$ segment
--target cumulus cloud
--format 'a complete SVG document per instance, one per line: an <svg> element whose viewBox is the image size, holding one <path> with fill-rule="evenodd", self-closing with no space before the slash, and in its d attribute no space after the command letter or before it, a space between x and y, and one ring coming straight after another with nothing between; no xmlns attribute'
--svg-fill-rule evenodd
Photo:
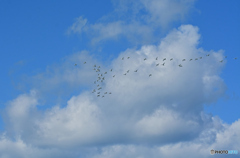
<svg viewBox="0 0 240 158"><path fill-rule="evenodd" d="M39 101L38 94L40 94L41 88L32 91L28 94L22 94L8 104L6 111L7 128L0 141L0 152L6 157L33 157L57 157L88 157L103 158L135 157L210 157L210 149L236 149L240 146L239 141L232 142L239 139L239 120L231 125L225 124L218 118L204 112L203 104L214 102L225 93L226 87L219 75L224 64L219 62L223 57L223 51L209 52L197 47L200 39L198 28L191 25L183 25L168 34L158 45L145 45L138 49L128 49L120 54L110 65L101 65L101 73L108 72L105 76L105 81L102 85L102 92L113 92L100 99L88 90L70 98L68 102L63 107L56 105L46 110L38 110ZM75 85L93 84L91 80L98 76L92 69L94 64L100 64L97 60L83 52L68 58L66 63L55 71L48 72L49 76L41 75L41 80L46 80L42 86L61 86L62 82ZM73 61L78 62L78 67L73 66ZM12 146L11 150L5 150L7 146ZM66 68L67 63L72 66ZM205 55L210 53L210 57ZM114 71L109 71L111 67ZM123 75L128 70L127 75ZM164 57L168 60L163 61ZM88 63L83 64L84 60ZM161 65L164 61L165 65Z"/></svg>
<svg viewBox="0 0 240 158"><path fill-rule="evenodd" d="M102 17L97 23L93 24L89 23L87 19L81 16L76 19L72 26L68 28L67 33L69 34L73 33L77 33L81 34L86 33L91 39L92 45L103 41L110 40L115 40L123 38L127 39L131 42L135 44L146 44L152 42L156 42L161 34L162 30L166 29L171 23L184 20L187 14L193 7L195 0L142 0L137 2L132 0L128 1L124 0L112 1L115 9L114 12L109 15Z"/></svg>

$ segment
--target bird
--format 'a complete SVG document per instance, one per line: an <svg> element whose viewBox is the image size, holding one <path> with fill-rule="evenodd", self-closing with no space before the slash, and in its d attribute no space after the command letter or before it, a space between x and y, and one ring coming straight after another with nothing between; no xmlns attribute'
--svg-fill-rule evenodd
<svg viewBox="0 0 240 158"><path fill-rule="evenodd" d="M144 58L144 61L148 59Z"/></svg>
<svg viewBox="0 0 240 158"><path fill-rule="evenodd" d="M172 58L171 58L170 61L174 59Z"/></svg>
<svg viewBox="0 0 240 158"><path fill-rule="evenodd" d="M184 61L185 61L185 59L181 60Z"/></svg>
<svg viewBox="0 0 240 158"><path fill-rule="evenodd" d="M210 54L205 55L208 56L210 56Z"/></svg>
<svg viewBox="0 0 240 158"><path fill-rule="evenodd" d="M95 68L92 70L97 70Z"/></svg>
<svg viewBox="0 0 240 158"><path fill-rule="evenodd" d="M156 57L156 60L158 60L158 57Z"/></svg>
<svg viewBox="0 0 240 158"><path fill-rule="evenodd" d="M100 95L97 95L97 97L100 97Z"/></svg>
<svg viewBox="0 0 240 158"><path fill-rule="evenodd" d="M76 62L74 65L75 66L77 66Z"/></svg>
<svg viewBox="0 0 240 158"><path fill-rule="evenodd" d="M155 65L158 66L159 66L159 62L158 64Z"/></svg>
<svg viewBox="0 0 240 158"><path fill-rule="evenodd" d="M222 62L223 62L223 60L219 61Z"/></svg>
<svg viewBox="0 0 240 158"><path fill-rule="evenodd" d="M112 76L115 77L115 75Z"/></svg>
<svg viewBox="0 0 240 158"><path fill-rule="evenodd" d="M106 94L107 94L107 92L103 93Z"/></svg>
<svg viewBox="0 0 240 158"><path fill-rule="evenodd" d="M224 57L227 58L227 56Z"/></svg>
<svg viewBox="0 0 240 158"><path fill-rule="evenodd" d="M106 74L107 74L107 72L103 73Z"/></svg>
<svg viewBox="0 0 240 158"><path fill-rule="evenodd" d="M124 60L124 57L122 57L122 60Z"/></svg>
<svg viewBox="0 0 240 158"><path fill-rule="evenodd" d="M198 60L198 58L195 58L195 60Z"/></svg>
<svg viewBox="0 0 240 158"><path fill-rule="evenodd" d="M99 85L98 83L97 87L101 86Z"/></svg>
<svg viewBox="0 0 240 158"><path fill-rule="evenodd" d="M179 67L182 67L181 63L180 65L179 63Z"/></svg>
<svg viewBox="0 0 240 158"><path fill-rule="evenodd" d="M129 70L127 70L127 73L129 73Z"/></svg>
<svg viewBox="0 0 240 158"><path fill-rule="evenodd" d="M131 57L126 58L129 59Z"/></svg>
<svg viewBox="0 0 240 158"><path fill-rule="evenodd" d="M100 68L100 66L97 67Z"/></svg>
<svg viewBox="0 0 240 158"><path fill-rule="evenodd" d="M162 60L165 61L167 59L165 58Z"/></svg>
<svg viewBox="0 0 240 158"><path fill-rule="evenodd" d="M162 65L164 66L165 65L165 61Z"/></svg>
<svg viewBox="0 0 240 158"><path fill-rule="evenodd" d="M110 91L109 94L112 94Z"/></svg>
<svg viewBox="0 0 240 158"><path fill-rule="evenodd" d="M104 96L105 95L101 96L104 97Z"/></svg>
<svg viewBox="0 0 240 158"><path fill-rule="evenodd" d="M188 60L191 61L193 59Z"/></svg>
<svg viewBox="0 0 240 158"><path fill-rule="evenodd" d="M237 58L238 57L233 58L236 60Z"/></svg>
<svg viewBox="0 0 240 158"><path fill-rule="evenodd" d="M86 64L86 61L83 63Z"/></svg>
<svg viewBox="0 0 240 158"><path fill-rule="evenodd" d="M109 70L112 71L112 69Z"/></svg>
<svg viewBox="0 0 240 158"><path fill-rule="evenodd" d="M99 90L103 88L101 88L101 87L97 89Z"/></svg>
<svg viewBox="0 0 240 158"><path fill-rule="evenodd" d="M96 67L96 65L92 66L95 67Z"/></svg>
<svg viewBox="0 0 240 158"><path fill-rule="evenodd" d="M153 75L151 74L149 74L149 77Z"/></svg>
<svg viewBox="0 0 240 158"><path fill-rule="evenodd" d="M96 93L99 94L100 94L100 92Z"/></svg>
<svg viewBox="0 0 240 158"><path fill-rule="evenodd" d="M96 81L94 81L94 84L96 84Z"/></svg>
<svg viewBox="0 0 240 158"><path fill-rule="evenodd" d="M139 71L138 70L138 69L134 71L135 72Z"/></svg>
<svg viewBox="0 0 240 158"><path fill-rule="evenodd" d="M202 57L198 57L201 59L202 59Z"/></svg>
<svg viewBox="0 0 240 158"><path fill-rule="evenodd" d="M123 74L126 75L126 74L127 73Z"/></svg>

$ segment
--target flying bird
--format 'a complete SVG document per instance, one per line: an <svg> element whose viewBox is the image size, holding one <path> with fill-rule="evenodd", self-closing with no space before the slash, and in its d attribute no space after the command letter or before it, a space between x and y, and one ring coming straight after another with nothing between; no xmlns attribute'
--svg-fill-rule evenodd
<svg viewBox="0 0 240 158"><path fill-rule="evenodd" d="M236 60L237 58L238 57L233 58Z"/></svg>
<svg viewBox="0 0 240 158"><path fill-rule="evenodd" d="M92 66L95 67L96 67L96 65Z"/></svg>
<svg viewBox="0 0 240 158"><path fill-rule="evenodd" d="M184 61L185 61L185 59L181 60Z"/></svg>
<svg viewBox="0 0 240 158"><path fill-rule="evenodd" d="M153 75L151 74L149 74L149 77Z"/></svg>
<svg viewBox="0 0 240 158"><path fill-rule="evenodd" d="M109 94L112 94L110 91Z"/></svg>
<svg viewBox="0 0 240 158"><path fill-rule="evenodd" d="M182 67L181 63L180 65L179 63L179 67Z"/></svg>
<svg viewBox="0 0 240 158"><path fill-rule="evenodd" d="M158 60L158 57L156 57L156 60Z"/></svg>
<svg viewBox="0 0 240 158"><path fill-rule="evenodd" d="M198 58L194 59L197 60L198 60Z"/></svg>
<svg viewBox="0 0 240 158"><path fill-rule="evenodd" d="M172 61L174 59L172 58L169 60Z"/></svg>
<svg viewBox="0 0 240 158"><path fill-rule="evenodd" d="M126 75L126 74L127 73L123 74Z"/></svg>
<svg viewBox="0 0 240 158"><path fill-rule="evenodd" d="M129 73L129 70L126 72Z"/></svg>
<svg viewBox="0 0 240 158"><path fill-rule="evenodd" d="M100 97L100 95L97 95L97 97Z"/></svg>
<svg viewBox="0 0 240 158"><path fill-rule="evenodd" d="M115 75L112 76L115 77Z"/></svg>
<svg viewBox="0 0 240 158"><path fill-rule="evenodd" d="M208 56L210 56L210 54L205 55Z"/></svg>
<svg viewBox="0 0 240 158"><path fill-rule="evenodd" d="M162 60L165 61L167 59L165 58Z"/></svg>
<svg viewBox="0 0 240 158"><path fill-rule="evenodd" d="M124 60L124 57L122 57L122 60Z"/></svg>
<svg viewBox="0 0 240 158"><path fill-rule="evenodd" d="M109 70L112 71L112 70L113 69Z"/></svg>
<svg viewBox="0 0 240 158"><path fill-rule="evenodd" d="M83 63L86 64L86 61Z"/></svg>
<svg viewBox="0 0 240 158"><path fill-rule="evenodd" d="M219 61L222 62L223 62L223 60Z"/></svg>
<svg viewBox="0 0 240 158"><path fill-rule="evenodd" d="M144 58L144 61L148 59Z"/></svg>
<svg viewBox="0 0 240 158"><path fill-rule="evenodd" d="M202 57L198 57L201 59L202 59Z"/></svg>
<svg viewBox="0 0 240 158"><path fill-rule="evenodd" d="M77 66L77 64L74 64L74 66Z"/></svg>
<svg viewBox="0 0 240 158"><path fill-rule="evenodd" d="M135 72L139 71L137 70L133 71Z"/></svg>
<svg viewBox="0 0 240 158"><path fill-rule="evenodd" d="M165 65L165 61L162 65L164 66Z"/></svg>
<svg viewBox="0 0 240 158"><path fill-rule="evenodd" d="M191 61L193 59L188 60Z"/></svg>
<svg viewBox="0 0 240 158"><path fill-rule="evenodd" d="M106 74L107 74L107 72L103 73Z"/></svg>
<svg viewBox="0 0 240 158"><path fill-rule="evenodd" d="M131 57L126 58L129 59Z"/></svg>
<svg viewBox="0 0 240 158"><path fill-rule="evenodd" d="M155 65L158 66L159 66L159 62L158 64Z"/></svg>

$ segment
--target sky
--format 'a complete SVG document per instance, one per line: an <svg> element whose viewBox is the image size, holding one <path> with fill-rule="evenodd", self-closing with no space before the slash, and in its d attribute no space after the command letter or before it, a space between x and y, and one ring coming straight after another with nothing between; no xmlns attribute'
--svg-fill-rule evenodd
<svg viewBox="0 0 240 158"><path fill-rule="evenodd" d="M240 2L236 0L229 1L225 0L218 1L196 0L106 0L102 1L90 0L75 1L51 0L34 1L26 0L19 1L9 0L0 0L0 55L1 78L0 107L0 156L4 158L18 157L23 158L34 157L39 158L58 157L81 158L109 158L130 157L147 158L164 157L168 158L177 157L194 157L198 158L219 157L238 157L238 155L211 155L209 150L240 150L240 87L239 83L240 75L238 69L240 65L240 10Z"/></svg>

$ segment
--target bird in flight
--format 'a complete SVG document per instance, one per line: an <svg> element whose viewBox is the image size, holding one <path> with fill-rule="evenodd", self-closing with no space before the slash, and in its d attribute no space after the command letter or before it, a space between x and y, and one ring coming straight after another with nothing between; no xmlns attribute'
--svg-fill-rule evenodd
<svg viewBox="0 0 240 158"><path fill-rule="evenodd" d="M238 57L234 58L236 61L237 58Z"/></svg>
<svg viewBox="0 0 240 158"><path fill-rule="evenodd" d="M172 58L169 60L172 61L174 59Z"/></svg>
<svg viewBox="0 0 240 158"><path fill-rule="evenodd" d="M179 63L179 67L182 67L181 63L180 65Z"/></svg>
<svg viewBox="0 0 240 158"><path fill-rule="evenodd" d="M97 95L97 97L100 97L100 95Z"/></svg>
<svg viewBox="0 0 240 158"><path fill-rule="evenodd" d="M159 66L159 62L158 64L155 65L158 66Z"/></svg>
<svg viewBox="0 0 240 158"><path fill-rule="evenodd" d="M126 58L129 59L131 57Z"/></svg>
<svg viewBox="0 0 240 158"><path fill-rule="evenodd" d="M129 73L129 70L126 72Z"/></svg>
<svg viewBox="0 0 240 158"><path fill-rule="evenodd" d="M162 65L164 66L165 65L165 61Z"/></svg>
<svg viewBox="0 0 240 158"><path fill-rule="evenodd" d="M92 66L95 67L96 67L96 65Z"/></svg>
<svg viewBox="0 0 240 158"><path fill-rule="evenodd" d="M74 66L77 66L77 64L74 64Z"/></svg>
<svg viewBox="0 0 240 158"><path fill-rule="evenodd" d="M112 94L110 91L109 94Z"/></svg>
<svg viewBox="0 0 240 158"><path fill-rule="evenodd" d="M115 77L115 75L112 76Z"/></svg>
<svg viewBox="0 0 240 158"><path fill-rule="evenodd" d="M198 58L194 59L197 60L198 60Z"/></svg>
<svg viewBox="0 0 240 158"><path fill-rule="evenodd" d="M124 57L122 57L122 60L124 60Z"/></svg>
<svg viewBox="0 0 240 158"><path fill-rule="evenodd" d="M109 70L112 71L112 70L113 69Z"/></svg>
<svg viewBox="0 0 240 158"><path fill-rule="evenodd" d="M188 60L191 61L193 59Z"/></svg>
<svg viewBox="0 0 240 158"><path fill-rule="evenodd" d="M223 62L223 60L219 61L222 62Z"/></svg>
<svg viewBox="0 0 240 158"><path fill-rule="evenodd" d="M135 72L139 71L137 70L133 71Z"/></svg>
<svg viewBox="0 0 240 158"><path fill-rule="evenodd" d="M106 74L107 74L107 72L103 73Z"/></svg>
<svg viewBox="0 0 240 158"><path fill-rule="evenodd" d="M148 59L144 58L144 61Z"/></svg>
<svg viewBox="0 0 240 158"><path fill-rule="evenodd" d="M126 74L127 73L123 74L126 75Z"/></svg>
<svg viewBox="0 0 240 158"><path fill-rule="evenodd" d="M185 61L185 59L181 60L184 61Z"/></svg>
<svg viewBox="0 0 240 158"><path fill-rule="evenodd" d="M201 59L202 59L202 57L198 57Z"/></svg>
<svg viewBox="0 0 240 158"><path fill-rule="evenodd" d="M167 59L165 58L162 60L165 61Z"/></svg>
<svg viewBox="0 0 240 158"><path fill-rule="evenodd" d="M210 56L210 54L205 55L208 56Z"/></svg>
<svg viewBox="0 0 240 158"><path fill-rule="evenodd" d="M86 61L83 63L86 64Z"/></svg>
<svg viewBox="0 0 240 158"><path fill-rule="evenodd" d="M153 75L151 74L149 74L149 77Z"/></svg>
<svg viewBox="0 0 240 158"><path fill-rule="evenodd" d="M158 57L156 57L156 60L158 60Z"/></svg>

